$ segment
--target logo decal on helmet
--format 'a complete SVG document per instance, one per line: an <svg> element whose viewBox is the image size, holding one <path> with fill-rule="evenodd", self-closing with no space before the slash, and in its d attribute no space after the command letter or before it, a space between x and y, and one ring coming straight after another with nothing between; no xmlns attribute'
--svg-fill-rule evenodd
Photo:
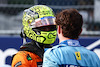
<svg viewBox="0 0 100 67"><path fill-rule="evenodd" d="M55 38L56 34L55 36L56 33L55 32L53 33L49 33L48 36L49 39L54 38Z"/></svg>

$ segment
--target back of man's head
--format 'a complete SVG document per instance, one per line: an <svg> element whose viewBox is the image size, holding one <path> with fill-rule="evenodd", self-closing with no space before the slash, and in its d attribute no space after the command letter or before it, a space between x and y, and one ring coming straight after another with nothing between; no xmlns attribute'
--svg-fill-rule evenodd
<svg viewBox="0 0 100 67"><path fill-rule="evenodd" d="M62 29L63 36L66 37L73 39L77 39L81 32L82 28L83 20L82 15L80 15L78 11L75 9L67 9L60 12L60 13L56 15L56 20L55 20L57 25L59 25Z"/></svg>

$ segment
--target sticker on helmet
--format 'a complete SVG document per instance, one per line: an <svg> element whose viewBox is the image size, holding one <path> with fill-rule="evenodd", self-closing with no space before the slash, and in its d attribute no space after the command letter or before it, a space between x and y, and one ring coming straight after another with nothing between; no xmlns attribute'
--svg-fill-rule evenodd
<svg viewBox="0 0 100 67"><path fill-rule="evenodd" d="M33 21L30 25L30 28L34 28L43 26L52 25L56 25L55 21L55 17L45 17L37 19L36 19L34 23Z"/></svg>

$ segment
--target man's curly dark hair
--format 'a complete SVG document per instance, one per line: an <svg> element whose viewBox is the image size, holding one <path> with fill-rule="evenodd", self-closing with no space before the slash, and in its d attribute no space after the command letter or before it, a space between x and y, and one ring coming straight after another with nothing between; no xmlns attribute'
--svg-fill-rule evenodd
<svg viewBox="0 0 100 67"><path fill-rule="evenodd" d="M82 15L80 15L80 13L75 9L65 9L67 10L63 10L58 14L56 16L56 20L55 21L58 26L59 24L62 29L63 36L66 37L73 39L77 39L80 34L82 30L83 20Z"/></svg>

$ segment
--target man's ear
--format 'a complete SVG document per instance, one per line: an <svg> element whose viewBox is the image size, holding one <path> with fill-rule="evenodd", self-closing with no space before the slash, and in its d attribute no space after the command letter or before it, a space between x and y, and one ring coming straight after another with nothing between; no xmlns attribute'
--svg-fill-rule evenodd
<svg viewBox="0 0 100 67"><path fill-rule="evenodd" d="M59 34L61 33L61 29L59 25L58 26L57 30Z"/></svg>
<svg viewBox="0 0 100 67"><path fill-rule="evenodd" d="M81 27L81 33L80 31L79 36L82 32L82 28Z"/></svg>

